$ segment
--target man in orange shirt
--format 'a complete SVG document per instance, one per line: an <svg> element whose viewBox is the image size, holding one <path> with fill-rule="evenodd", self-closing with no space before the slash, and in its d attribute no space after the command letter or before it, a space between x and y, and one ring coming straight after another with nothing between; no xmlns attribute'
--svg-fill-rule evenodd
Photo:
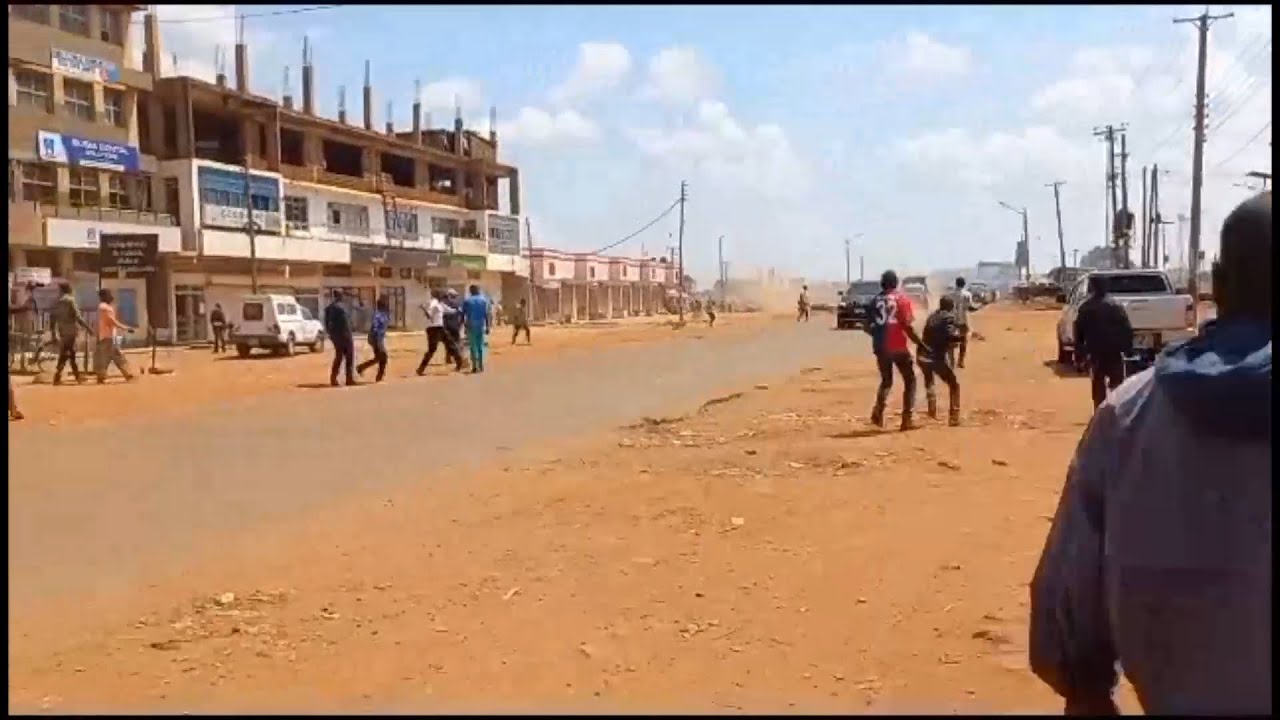
<svg viewBox="0 0 1280 720"><path fill-rule="evenodd" d="M132 333L135 329L120 322L117 318L115 309L113 305L114 299L113 293L108 289L101 289L99 293L100 301L97 318L97 341L95 349L95 369L98 384L105 383L109 365L114 363L127 381L132 381L134 377L123 354L116 343L115 330L120 329Z"/></svg>

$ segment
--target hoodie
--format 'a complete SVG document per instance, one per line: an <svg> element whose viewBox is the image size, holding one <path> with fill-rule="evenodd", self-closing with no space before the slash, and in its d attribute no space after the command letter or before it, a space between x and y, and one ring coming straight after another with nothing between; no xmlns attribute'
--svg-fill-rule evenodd
<svg viewBox="0 0 1280 720"><path fill-rule="evenodd" d="M1271 714L1271 326L1226 320L1208 323L1196 338L1165 350L1152 368L1129 379L1099 407L1077 449L1046 544L1031 584L1030 665L1036 674L1070 702L1096 703L1113 692L1120 663L1147 714Z"/></svg>

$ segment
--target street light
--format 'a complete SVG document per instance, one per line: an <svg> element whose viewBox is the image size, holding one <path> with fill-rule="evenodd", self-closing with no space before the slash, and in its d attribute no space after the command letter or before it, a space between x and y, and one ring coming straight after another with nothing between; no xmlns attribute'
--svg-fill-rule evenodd
<svg viewBox="0 0 1280 720"><path fill-rule="evenodd" d="M859 232L851 238L845 238L846 284L851 283L851 278L850 253L852 240L856 240L864 236L865 233Z"/></svg>
<svg viewBox="0 0 1280 720"><path fill-rule="evenodd" d="M1030 266L1030 255L1028 229L1028 219L1026 206L1019 208L1000 200L999 205L1013 213L1021 215L1022 221L1022 248L1025 254L1026 261L1027 279L1029 282L1031 273Z"/></svg>

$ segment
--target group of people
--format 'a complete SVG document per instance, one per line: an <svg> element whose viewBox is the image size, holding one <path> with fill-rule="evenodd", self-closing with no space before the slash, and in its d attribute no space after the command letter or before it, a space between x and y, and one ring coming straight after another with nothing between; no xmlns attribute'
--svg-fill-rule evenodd
<svg viewBox="0 0 1280 720"><path fill-rule="evenodd" d="M463 299L453 289L433 291L429 302L421 308L426 317L426 349L416 371L419 376L423 375L440 347L444 348L446 361L452 363L458 372L466 368L460 346L466 342L471 373L483 373L486 366L488 336L500 311L495 311L493 304L475 284L469 286L467 298ZM330 386L339 386L339 373L345 369L346 385L356 385L356 377L376 365L376 381L381 382L385 376L389 356L386 346L386 336L391 320L388 300L384 297L377 300L367 339L374 357L355 365L353 326L342 290L336 290L324 313L325 331L335 351L330 374ZM512 330L512 345L523 332L526 343L532 344L527 301L521 297L509 319Z"/></svg>
<svg viewBox="0 0 1280 720"><path fill-rule="evenodd" d="M892 389L894 370L901 374L903 385L902 431L915 428L913 419L916 383L910 342L918 349L914 364L919 366L925 385L928 417L937 420L938 414L935 380L940 379L949 389L948 425L955 426L960 424L960 386L955 370L964 368L969 334L969 313L978 310L963 278L957 278L953 290L939 299L939 307L927 317L922 334L917 334L913 325L915 316L913 301L899 290L899 278L894 270L886 270L881 277L881 292L873 299L871 319L865 329L872 337L872 346L880 376L880 382L871 416L873 425L883 427L887 399Z"/></svg>
<svg viewBox="0 0 1280 720"><path fill-rule="evenodd" d="M63 373L68 365L77 384L85 381L77 361L77 352L82 330L94 337L93 370L99 385L107 381L109 368L114 365L128 383L137 378L121 349L121 332L133 334L137 329L120 320L116 311L114 293L105 287L98 291L99 302L96 315L96 328L87 321L79 306L70 283L61 280L58 285L59 296L50 313L52 339L57 348L57 358L52 384L61 386ZM34 298L35 285L28 285L26 297L19 302L10 302L10 320L24 326L31 326L34 315L37 311ZM18 407L11 374L9 384L9 416L11 420L21 420L25 417Z"/></svg>

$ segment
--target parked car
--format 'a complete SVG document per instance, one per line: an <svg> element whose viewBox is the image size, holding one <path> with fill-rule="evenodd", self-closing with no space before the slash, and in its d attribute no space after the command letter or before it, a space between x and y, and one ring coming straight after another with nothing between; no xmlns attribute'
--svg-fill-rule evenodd
<svg viewBox="0 0 1280 720"><path fill-rule="evenodd" d="M836 310L836 329L856 329L866 326L869 321L872 303L875 297L880 291L879 282L853 282L840 296L840 301Z"/></svg>
<svg viewBox="0 0 1280 720"><path fill-rule="evenodd" d="M916 306L917 312L927 314L930 309L930 296L927 287L924 283L912 283L903 283L901 290Z"/></svg>
<svg viewBox="0 0 1280 720"><path fill-rule="evenodd" d="M1158 270L1101 270L1092 272L1078 279L1070 293L1058 299L1065 304L1057 325L1059 363L1081 367L1083 359L1077 353L1073 337L1075 320L1080 306L1088 296L1089 278L1096 276L1102 279L1107 292L1124 308L1134 332L1133 351L1128 360L1136 367L1146 367L1166 345L1195 335L1195 303L1189 295L1178 294L1166 274Z"/></svg>
<svg viewBox="0 0 1280 720"><path fill-rule="evenodd" d="M319 352L323 349L325 338L323 326L293 295L245 295L240 304L239 318L233 322L227 344L234 345L240 357L247 357L253 349L259 348L288 356L295 354L297 345L307 346L311 352Z"/></svg>

